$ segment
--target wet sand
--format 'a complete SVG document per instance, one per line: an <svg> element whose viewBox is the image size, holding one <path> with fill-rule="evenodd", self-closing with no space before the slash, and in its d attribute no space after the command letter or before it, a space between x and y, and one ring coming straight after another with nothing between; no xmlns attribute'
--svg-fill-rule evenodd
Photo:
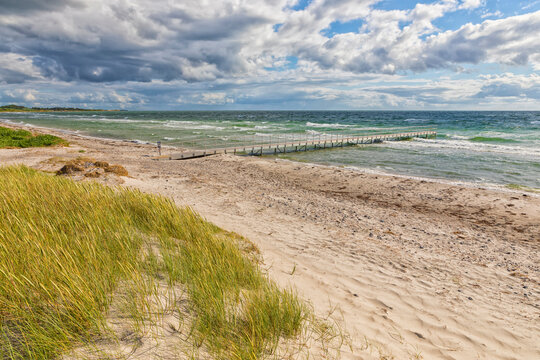
<svg viewBox="0 0 540 360"><path fill-rule="evenodd" d="M282 286L293 285L322 317L333 310L333 316L342 319L351 336L354 351L344 348L343 358L368 359L540 359L540 196L518 191L504 191L393 176L371 174L353 170L262 158L225 155L183 161L153 160L157 150L153 146L117 141L93 139L44 130L62 136L72 142L69 148L0 149L0 164L24 163L35 168L52 171L60 167L51 158L71 158L85 156L125 166L131 177L122 177L123 185L172 197L179 206L188 205L219 226L246 236L260 248L268 274ZM103 181L116 185L117 180L110 178Z"/></svg>

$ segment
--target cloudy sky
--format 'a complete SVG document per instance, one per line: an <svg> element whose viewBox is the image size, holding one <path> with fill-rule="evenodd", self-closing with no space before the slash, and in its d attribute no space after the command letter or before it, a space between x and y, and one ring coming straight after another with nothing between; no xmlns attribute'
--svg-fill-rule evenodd
<svg viewBox="0 0 540 360"><path fill-rule="evenodd" d="M47 0L0 0L0 103L14 103L32 106L70 106L100 108L151 109L425 109L497 109L540 110L540 0L449 0L429 1L391 0Z"/></svg>

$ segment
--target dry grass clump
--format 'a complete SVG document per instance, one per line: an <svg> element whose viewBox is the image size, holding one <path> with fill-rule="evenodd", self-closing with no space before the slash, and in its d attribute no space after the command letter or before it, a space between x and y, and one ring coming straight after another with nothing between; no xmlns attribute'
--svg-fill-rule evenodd
<svg viewBox="0 0 540 360"><path fill-rule="evenodd" d="M120 176L129 176L128 172L122 165L111 165L107 162L103 161L97 161L91 158L83 157L77 157L77 158L66 162L64 166L55 173L58 175L72 175L77 173L81 173L86 177L93 178L97 178L101 176L105 173L111 173Z"/></svg>
<svg viewBox="0 0 540 360"><path fill-rule="evenodd" d="M95 351L97 358L119 358L99 347L100 340L110 344L118 339L108 324L106 315L115 299L121 298L127 315L121 319L130 325L132 336L139 337L172 308L189 318L189 328L182 336L194 358L201 351L217 359L257 359L275 356L284 343L297 340L313 323L313 316L292 290L281 290L263 274L257 263L239 249L240 237L232 236L204 220L188 208L179 209L168 199L127 189L107 187L94 182L75 182L68 178L56 177L19 166L0 168L0 359L48 359L57 357L75 347ZM181 303L175 299L174 291L161 291L162 282L171 289L183 287L187 298ZM313 331L321 339L328 339L329 329L318 325ZM293 354L285 347L283 358L289 358ZM165 304L155 310L155 303Z"/></svg>
<svg viewBox="0 0 540 360"><path fill-rule="evenodd" d="M67 164L63 166L60 170L57 171L57 175L69 175L78 172L83 172L85 168L74 163L67 163Z"/></svg>
<svg viewBox="0 0 540 360"><path fill-rule="evenodd" d="M123 166L119 165L110 165L104 168L105 172L112 173L113 173L119 176L127 176L129 175L128 172Z"/></svg>
<svg viewBox="0 0 540 360"><path fill-rule="evenodd" d="M84 173L84 176L90 178L99 178L104 173L103 169L99 168L93 168Z"/></svg>
<svg viewBox="0 0 540 360"><path fill-rule="evenodd" d="M94 164L94 166L101 168L105 168L104 169L109 167L109 163L104 161L95 161Z"/></svg>

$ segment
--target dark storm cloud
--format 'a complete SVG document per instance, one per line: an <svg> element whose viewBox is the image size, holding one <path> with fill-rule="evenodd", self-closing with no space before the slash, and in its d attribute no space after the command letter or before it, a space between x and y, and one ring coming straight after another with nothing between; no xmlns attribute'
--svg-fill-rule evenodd
<svg viewBox="0 0 540 360"><path fill-rule="evenodd" d="M451 103L452 101L445 97L445 93L452 89L443 85L435 86L428 86L418 85L416 86L405 86L383 87L364 88L364 90L369 91L375 94L388 95L400 98L401 99L410 99L427 104L437 104L442 102ZM459 101L465 102L465 98Z"/></svg>
<svg viewBox="0 0 540 360"><path fill-rule="evenodd" d="M177 14L168 14L160 19L155 17L153 18L170 29L176 30L176 39L181 40L195 41L199 40L208 41L216 41L233 38L242 35L252 27L270 23L270 20L264 17L256 16L246 13L239 13L208 19L196 19L189 17L183 17L181 23L176 25Z"/></svg>
<svg viewBox="0 0 540 360"><path fill-rule="evenodd" d="M33 77L23 73L16 71L13 70L0 68L0 83L15 84L20 84L33 79Z"/></svg>
<svg viewBox="0 0 540 360"><path fill-rule="evenodd" d="M540 99L540 86L524 87L519 84L516 84L499 82L483 86L480 92L479 92L474 96L475 98L498 97L526 97L532 99Z"/></svg>
<svg viewBox="0 0 540 360"><path fill-rule="evenodd" d="M55 11L63 9L67 6L71 6L82 7L83 5L82 1L76 0L0 0L0 7L2 14L21 14L33 12L44 11Z"/></svg>
<svg viewBox="0 0 540 360"><path fill-rule="evenodd" d="M416 86L414 87L393 87L371 88L365 88L365 90L376 92L380 93L389 94L401 97L417 97L430 98L435 96L439 96L446 91L450 89L443 87L436 87L438 88L430 87L426 87Z"/></svg>
<svg viewBox="0 0 540 360"><path fill-rule="evenodd" d="M124 53L101 51L85 51L68 52L43 52L39 55L33 57L33 64L40 69L42 75L48 78L52 78L64 81L80 80L94 82L134 81L143 82L148 82L154 79L162 79L168 81L180 78L182 74L180 69L173 64L161 61L157 59L147 61L142 58L137 57L137 52Z"/></svg>
<svg viewBox="0 0 540 360"><path fill-rule="evenodd" d="M150 16L126 2L116 2L110 5L110 13L116 21L104 20L97 16L94 24L83 23L77 28L68 28L54 19L38 16L29 27L25 19L0 26L0 37L10 40L8 45L0 45L0 52L12 52L32 58L34 64L44 77L66 81L79 80L93 82L134 81L145 82L156 80L170 81L175 80L198 81L220 78L227 75L240 73L246 70L246 60L239 55L245 45L241 35L248 34L252 28L268 23L268 19L243 12L233 13L211 18L195 18L179 11L170 12L158 11ZM66 2L57 1L49 4L47 8L66 6ZM17 9L31 8L29 3ZM73 19L67 19L68 26Z"/></svg>
<svg viewBox="0 0 540 360"><path fill-rule="evenodd" d="M26 51L27 54L40 54L33 56L33 64L40 69L42 75L46 77L66 81L82 80L92 82L103 82L126 81L148 82L157 79L167 81L177 80L196 81L201 80L199 75L190 71L211 63L217 69L212 78L220 77L224 74L241 70L241 62L235 62L235 54L227 49L220 50L219 52L206 54L202 53L192 55L187 53L180 57L171 55L166 52L153 52L148 57L148 50L122 52L99 49L92 50L83 48L79 50L69 51ZM182 61L178 61L179 57Z"/></svg>

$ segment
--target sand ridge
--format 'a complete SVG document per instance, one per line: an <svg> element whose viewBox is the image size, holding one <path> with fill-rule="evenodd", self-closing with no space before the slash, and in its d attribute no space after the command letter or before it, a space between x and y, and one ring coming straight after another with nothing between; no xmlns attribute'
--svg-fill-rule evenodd
<svg viewBox="0 0 540 360"><path fill-rule="evenodd" d="M540 288L540 197L522 192L506 192L398 177L369 174L351 170L274 160L270 158L245 158L226 155L185 161L156 161L149 158L157 152L153 146L105 140L88 139L64 134L72 143L71 148L0 150L0 164L23 163L39 168L53 170L46 160L54 156L77 157L84 148L84 155L126 166L132 177L124 178L125 185L171 197L180 205L190 205L209 220L224 228L246 236L260 247L269 275L284 286L292 284L322 315L334 309L334 315L343 318L352 337L353 351L344 348L344 358L367 359L531 359L540 358Z"/></svg>

